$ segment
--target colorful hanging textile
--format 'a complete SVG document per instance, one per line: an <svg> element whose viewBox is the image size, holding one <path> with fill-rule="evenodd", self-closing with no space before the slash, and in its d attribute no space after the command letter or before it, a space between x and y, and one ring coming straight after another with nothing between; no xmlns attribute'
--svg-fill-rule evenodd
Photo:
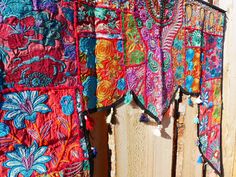
<svg viewBox="0 0 236 177"><path fill-rule="evenodd" d="M198 128L199 146L203 158L215 169L218 174L222 174L221 135L221 116L222 102L221 93L225 15L224 11L199 0L95 0L34 0L1 0L0 5L0 88L1 92L0 103L0 173L4 176L47 176L85 176L89 176L88 149L88 143L84 134L84 115L115 106L124 100L128 102L133 98L141 108L158 122L161 122L163 115L168 108L178 88L186 93L195 95L200 94L203 102L199 107L199 124Z"/></svg>
<svg viewBox="0 0 236 177"><path fill-rule="evenodd" d="M2 177L31 176L65 176L69 177L80 176L89 176L89 167L87 143L81 124L78 113L80 108L79 99L80 82L78 73L79 63L77 59L76 48L75 26L74 11L76 3L72 1L36 0L3 0L0 4L0 87L1 90L0 101L0 173Z"/></svg>

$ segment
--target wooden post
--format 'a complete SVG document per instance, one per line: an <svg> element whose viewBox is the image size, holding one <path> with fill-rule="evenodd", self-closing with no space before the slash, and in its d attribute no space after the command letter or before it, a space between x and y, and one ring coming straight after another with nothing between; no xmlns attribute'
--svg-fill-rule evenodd
<svg viewBox="0 0 236 177"><path fill-rule="evenodd" d="M174 118L173 133L173 142L172 149L173 147L172 154L172 162L171 177L176 177L176 171L177 157L178 141L178 130L177 121L179 117L178 107L179 109L178 101L175 100L174 109Z"/></svg>

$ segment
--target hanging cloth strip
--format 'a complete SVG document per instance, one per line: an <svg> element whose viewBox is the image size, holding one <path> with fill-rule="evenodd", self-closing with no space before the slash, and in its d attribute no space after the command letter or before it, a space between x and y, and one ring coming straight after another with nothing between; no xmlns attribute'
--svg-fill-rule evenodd
<svg viewBox="0 0 236 177"><path fill-rule="evenodd" d="M72 1L42 0L3 0L0 4L0 86L1 90L0 103L0 176L8 177L25 176L63 176L67 177L82 176L90 176L89 155L87 140L84 134L84 130L81 125L82 121L80 112L81 106L80 96L82 92L82 88L80 82L80 65L76 51L77 37L76 29L77 21L77 2Z"/></svg>
<svg viewBox="0 0 236 177"><path fill-rule="evenodd" d="M199 148L203 158L213 167L218 174L222 175L221 130L223 47L226 16L224 11L199 0L170 0L166 1L148 0L101 0L97 1L89 0L31 0L5 0L0 3L0 87L1 91L0 106L0 173L6 176L39 176L40 174L72 176L78 175L89 176L88 149L88 143L84 135L83 122L83 116L90 113L111 108L125 101L129 102L133 98L141 108L159 123L170 105L178 88L183 92L193 95L200 95L202 102L199 106L199 124L198 128Z"/></svg>

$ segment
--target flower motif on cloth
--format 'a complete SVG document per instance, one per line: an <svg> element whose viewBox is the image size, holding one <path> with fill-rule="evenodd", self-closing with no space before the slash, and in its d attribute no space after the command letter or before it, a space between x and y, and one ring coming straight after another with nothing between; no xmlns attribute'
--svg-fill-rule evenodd
<svg viewBox="0 0 236 177"><path fill-rule="evenodd" d="M47 150L46 146L39 147L37 143L37 142L34 141L32 145L29 147L27 147L23 145L15 145L14 148L15 150L11 152L7 152L6 155L9 160L5 161L3 165L3 166L10 169L9 173L8 174L9 177L16 177L19 175L17 174L21 174L25 177L29 177L33 175L31 174L35 171L40 174L45 173L47 170L45 164L51 160L51 156L45 156L44 154Z"/></svg>
<svg viewBox="0 0 236 177"><path fill-rule="evenodd" d="M10 131L10 130L9 126L3 123L0 123L0 137L4 137L8 135Z"/></svg>
<svg viewBox="0 0 236 177"><path fill-rule="evenodd" d="M73 89L46 90L14 92L3 94L1 104L0 115L2 115L0 125L0 145L1 152L7 152L0 154L2 165L1 169L3 174L8 177L17 176L20 174L23 176L40 176L38 174L54 176L56 175L83 174L88 177L90 166L88 160L89 159L86 139L80 127L81 126L76 107L76 94L79 94ZM19 123L19 115L21 119Z"/></svg>
<svg viewBox="0 0 236 177"><path fill-rule="evenodd" d="M41 113L44 114L49 112L52 110L44 103L48 98L48 96L44 94L45 95L39 95L37 91L23 91L25 92L15 93L11 93L4 95L4 96L6 100L5 102L1 103L1 109L7 112L4 116L4 120L13 120L16 128L19 129L25 128L25 120L29 120L33 123L35 122L37 117L37 113Z"/></svg>

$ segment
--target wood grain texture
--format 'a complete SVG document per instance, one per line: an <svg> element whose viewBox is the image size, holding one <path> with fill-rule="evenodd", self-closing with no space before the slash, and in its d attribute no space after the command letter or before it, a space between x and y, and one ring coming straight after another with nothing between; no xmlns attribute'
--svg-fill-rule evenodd
<svg viewBox="0 0 236 177"><path fill-rule="evenodd" d="M91 144L91 146L96 147L97 151L98 152L96 157L94 160L94 177L108 177L108 133L108 128L106 122L106 112L97 112L99 113L92 114L91 117L93 118L94 122L94 128L91 132L90 136L89 136Z"/></svg>
<svg viewBox="0 0 236 177"><path fill-rule="evenodd" d="M181 103L181 107L185 107L185 112L182 112L178 121L179 132L178 135L179 135L178 140L178 149L177 168L176 177L201 177L202 175L202 164L197 164L197 160L199 155L200 155L198 148L198 146L196 146L197 136L197 127L198 126L193 123L194 116L195 118L197 114L197 104L192 107L187 104L187 96L183 96L183 102Z"/></svg>
<svg viewBox="0 0 236 177"><path fill-rule="evenodd" d="M236 112L236 62L235 58L236 54L236 35L235 31L236 27L236 22L235 18L236 14L236 0L220 0L219 3L220 7L221 7L227 11L227 26L225 42L224 53L224 70L223 101L224 106L223 115L223 138L222 136L223 142L223 163L224 167L225 177L236 177L236 173L234 171L236 164L235 160L236 152L236 123L235 125Z"/></svg>
<svg viewBox="0 0 236 177"><path fill-rule="evenodd" d="M120 107L117 111L117 119L118 123L115 125L115 132L116 154L116 176L119 177L167 177L171 175L172 143L171 139L173 126L171 120L167 118L164 124L164 128L163 137L156 137L153 133L156 123L152 122L148 125L139 122L139 118L141 114L141 110L138 108L134 108L130 105Z"/></svg>

